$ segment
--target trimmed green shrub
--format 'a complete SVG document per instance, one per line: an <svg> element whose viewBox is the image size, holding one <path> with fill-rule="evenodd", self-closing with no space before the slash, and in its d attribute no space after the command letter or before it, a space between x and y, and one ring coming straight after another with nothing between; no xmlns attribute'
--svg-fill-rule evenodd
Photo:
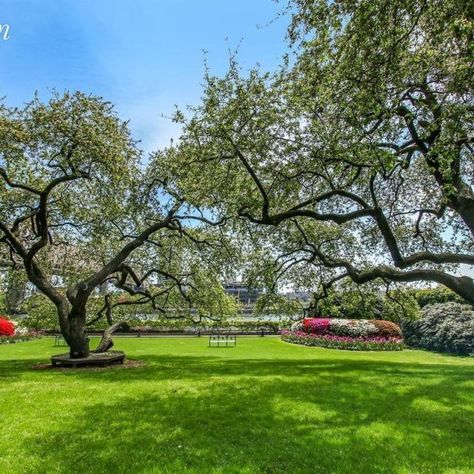
<svg viewBox="0 0 474 474"><path fill-rule="evenodd" d="M437 287L433 288L429 288L417 290L414 291L413 294L421 309L422 308L428 305L431 305L439 303L443 303L454 302L462 304L466 304L466 302L458 295L449 289L444 287Z"/></svg>

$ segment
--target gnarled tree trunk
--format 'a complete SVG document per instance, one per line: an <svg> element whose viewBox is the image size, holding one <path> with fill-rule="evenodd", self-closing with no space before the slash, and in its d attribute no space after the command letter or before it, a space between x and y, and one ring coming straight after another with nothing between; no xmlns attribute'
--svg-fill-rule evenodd
<svg viewBox="0 0 474 474"><path fill-rule="evenodd" d="M120 329L128 330L129 326L127 322L123 321L119 321L121 322L116 323L105 329L101 340L98 346L94 351L96 353L106 352L108 350L114 345L112 338L112 334L116 331Z"/></svg>
<svg viewBox="0 0 474 474"><path fill-rule="evenodd" d="M87 337L85 325L85 317L83 321L82 318L73 318L75 319L70 319L67 331L67 334L63 334L64 337L69 346L70 350L70 358L87 358L90 353L89 342L89 338Z"/></svg>
<svg viewBox="0 0 474 474"><path fill-rule="evenodd" d="M61 333L69 347L70 351L70 357L73 359L87 358L90 354L89 341L86 330L86 313L85 309L79 312L76 307L71 309L63 300L62 303L57 306Z"/></svg>

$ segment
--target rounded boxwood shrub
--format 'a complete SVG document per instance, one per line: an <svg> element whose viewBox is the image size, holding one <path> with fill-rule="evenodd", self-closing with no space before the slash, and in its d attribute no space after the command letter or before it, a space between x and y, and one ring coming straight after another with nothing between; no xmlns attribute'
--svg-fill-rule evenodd
<svg viewBox="0 0 474 474"><path fill-rule="evenodd" d="M474 355L474 311L471 307L457 303L451 302L449 303L429 305L424 307L422 311L422 318L417 321L405 321L403 324L403 333L407 345L443 352L448 352L463 355Z"/></svg>

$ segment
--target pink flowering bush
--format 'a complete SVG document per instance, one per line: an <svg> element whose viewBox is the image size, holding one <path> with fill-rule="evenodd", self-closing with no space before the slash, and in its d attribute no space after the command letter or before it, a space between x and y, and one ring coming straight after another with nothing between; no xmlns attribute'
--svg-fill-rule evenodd
<svg viewBox="0 0 474 474"><path fill-rule="evenodd" d="M304 331L297 331L283 330L281 333L281 339L286 342L303 345L337 349L365 351L397 351L403 349L403 340L399 337L365 336L342 336L327 334L309 334Z"/></svg>
<svg viewBox="0 0 474 474"><path fill-rule="evenodd" d="M326 318L305 318L303 321L303 330L308 333L319 334L326 334L329 330L330 324L330 320Z"/></svg>

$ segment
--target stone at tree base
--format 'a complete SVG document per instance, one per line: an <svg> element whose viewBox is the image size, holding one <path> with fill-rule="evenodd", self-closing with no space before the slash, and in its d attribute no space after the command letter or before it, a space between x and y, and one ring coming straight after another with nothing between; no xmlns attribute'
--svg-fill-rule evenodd
<svg viewBox="0 0 474 474"><path fill-rule="evenodd" d="M101 366L110 365L116 363L123 363L125 358L125 353L121 351L110 351L98 353L91 352L88 358L71 358L69 353L55 355L51 357L51 362L54 367L58 365L75 367L82 366Z"/></svg>

